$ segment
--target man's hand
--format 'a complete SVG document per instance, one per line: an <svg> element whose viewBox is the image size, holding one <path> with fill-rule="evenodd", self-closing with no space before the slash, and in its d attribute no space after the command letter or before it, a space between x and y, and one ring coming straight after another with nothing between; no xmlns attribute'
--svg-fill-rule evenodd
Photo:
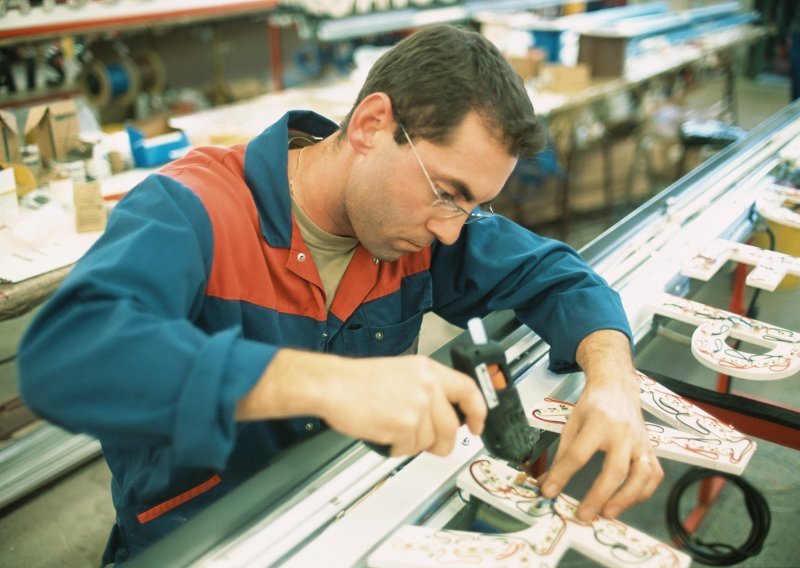
<svg viewBox="0 0 800 568"><path fill-rule="evenodd" d="M471 431L477 435L482 431L487 411L483 397L474 381L467 376L423 356L409 356L357 359L283 349L277 354L255 387L238 403L237 418L241 420L275 418L304 415L320 416L334 429L346 435L390 446L392 455L409 455L424 451L445 456L452 451L459 422L453 404L460 408Z"/></svg>
<svg viewBox="0 0 800 568"><path fill-rule="evenodd" d="M323 417L335 429L345 434L391 446L391 455L408 455L426 451L439 455L447 455L452 451L459 422L453 403L461 409L472 432L478 434L482 431L487 412L483 397L474 382L467 376L423 356L396 357L352 360L352 371L334 382L331 400Z"/></svg>
<svg viewBox="0 0 800 568"><path fill-rule="evenodd" d="M617 331L603 330L589 335L579 345L577 359L586 374L586 386L562 432L559 446L550 471L541 477L544 497L552 498L563 489L574 474L586 464L596 452L603 451L606 455L602 471L582 501L577 514L582 520L592 520L598 513L613 518L629 507L650 497L665 475L650 445L640 407L639 384L632 363L627 337Z"/></svg>

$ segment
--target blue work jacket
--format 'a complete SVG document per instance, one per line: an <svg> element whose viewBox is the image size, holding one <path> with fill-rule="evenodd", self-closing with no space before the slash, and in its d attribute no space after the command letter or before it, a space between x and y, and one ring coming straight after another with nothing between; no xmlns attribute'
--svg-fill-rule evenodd
<svg viewBox="0 0 800 568"><path fill-rule="evenodd" d="M312 112L290 112L245 146L197 149L145 179L114 208L105 231L34 320L22 342L19 355L21 397L41 416L67 429L97 436L113 476L112 494L118 517L110 559L121 561L138 552L250 477L285 447L320 430L319 420L312 417L244 423L234 421L236 403L252 388L281 347L362 357L398 354L415 348L424 312L432 311L460 327L470 318L510 308L549 344L552 370L574 371L576 346L588 333L605 328L631 334L619 298L567 245L534 234L499 215L465 228L452 246L437 244L393 262L378 261L359 245L328 311L320 278L291 214L287 170L287 142L292 130L323 138L336 132L338 126Z"/></svg>

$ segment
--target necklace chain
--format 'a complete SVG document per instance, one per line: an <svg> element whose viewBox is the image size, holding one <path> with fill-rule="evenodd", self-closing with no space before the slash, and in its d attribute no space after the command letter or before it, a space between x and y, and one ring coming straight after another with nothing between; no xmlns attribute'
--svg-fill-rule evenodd
<svg viewBox="0 0 800 568"><path fill-rule="evenodd" d="M300 167L301 161L302 151L308 146L302 146L298 154L295 167L293 172L291 176L288 181L291 196L294 195L294 181Z"/></svg>

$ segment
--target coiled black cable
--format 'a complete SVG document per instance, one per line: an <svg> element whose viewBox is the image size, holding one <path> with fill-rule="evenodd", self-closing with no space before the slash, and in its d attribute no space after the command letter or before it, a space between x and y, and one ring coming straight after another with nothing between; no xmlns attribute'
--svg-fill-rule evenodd
<svg viewBox="0 0 800 568"><path fill-rule="evenodd" d="M771 522L770 510L765 499L757 489L740 477L732 474L699 468L692 468L677 481L671 490L666 503L666 518L667 526L673 539L681 546L697 561L714 566L727 566L739 563L760 553L769 531ZM718 476L725 478L740 489L744 496L747 510L752 523L750 534L744 543L738 547L723 543L705 541L687 530L679 515L679 504L681 496L689 486L704 479Z"/></svg>

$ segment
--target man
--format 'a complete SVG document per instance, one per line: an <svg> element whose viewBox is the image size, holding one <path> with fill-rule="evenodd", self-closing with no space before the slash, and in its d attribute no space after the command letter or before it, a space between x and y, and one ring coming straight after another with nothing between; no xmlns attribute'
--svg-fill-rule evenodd
<svg viewBox="0 0 800 568"><path fill-rule="evenodd" d="M652 493L663 474L646 438L630 353L630 332L617 295L566 245L536 236L492 212L490 207L520 157L540 150L540 129L522 82L492 45L476 33L442 25L419 31L378 60L341 128L310 112L291 112L244 147L198 149L147 179L115 207L104 235L73 271L27 332L19 355L23 398L43 416L70 429L98 436L113 475L112 492L118 515L105 560L124 561L245 480L285 447L318 431L322 423L347 435L389 445L395 455L429 451L442 455L452 451L458 420L452 404L459 405L472 432L480 433L487 412L480 393L469 377L414 353L423 314L432 310L455 324L508 307L551 344L551 368L557 371L585 370L588 384L570 421L542 490L551 497L598 451L606 452L605 467L583 502L580 514L587 519L602 511L611 516Z"/></svg>

